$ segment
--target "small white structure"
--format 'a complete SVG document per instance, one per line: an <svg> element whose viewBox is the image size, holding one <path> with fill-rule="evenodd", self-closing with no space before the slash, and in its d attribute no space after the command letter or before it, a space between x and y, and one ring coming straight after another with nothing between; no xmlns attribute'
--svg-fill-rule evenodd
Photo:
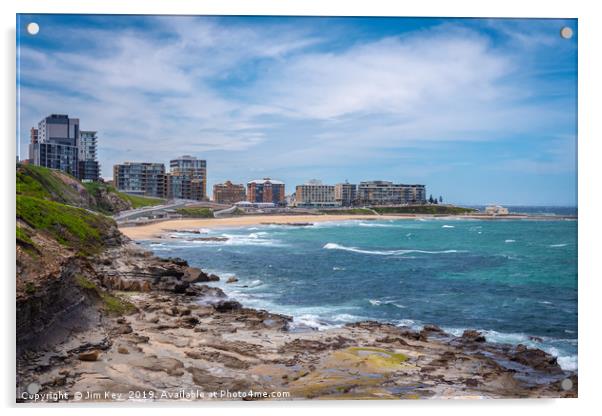
<svg viewBox="0 0 602 416"><path fill-rule="evenodd" d="M491 205L486 207L485 212L486 214L491 215L507 215L510 213L509 212L508 208L506 208L500 205Z"/></svg>
<svg viewBox="0 0 602 416"><path fill-rule="evenodd" d="M241 201L234 204L235 206L240 208L242 209L251 208L262 209L271 208L275 208L276 206L277 205L271 202L257 202L253 203L248 201Z"/></svg>

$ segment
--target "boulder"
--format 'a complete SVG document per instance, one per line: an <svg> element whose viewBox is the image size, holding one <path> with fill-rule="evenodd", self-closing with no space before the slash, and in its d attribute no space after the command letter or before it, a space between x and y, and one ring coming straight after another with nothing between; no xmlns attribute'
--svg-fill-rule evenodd
<svg viewBox="0 0 602 416"><path fill-rule="evenodd" d="M239 279L237 277L233 276L227 279L226 283L234 283L239 281Z"/></svg>
<svg viewBox="0 0 602 416"><path fill-rule="evenodd" d="M216 311L221 313L225 312L229 312L234 310L238 310L242 308L242 306L239 302L232 300L223 300L213 305Z"/></svg>
<svg viewBox="0 0 602 416"><path fill-rule="evenodd" d="M209 274L208 276L208 280L207 280L208 282L215 281L220 281L220 277L214 274Z"/></svg>
<svg viewBox="0 0 602 416"><path fill-rule="evenodd" d="M462 335L461 338L466 341L471 342L486 342L486 338L479 332L475 330L465 330Z"/></svg>
<svg viewBox="0 0 602 416"><path fill-rule="evenodd" d="M99 350L90 350L92 351L81 352L78 356L79 360L84 361L96 361L99 359L100 355L101 354Z"/></svg>
<svg viewBox="0 0 602 416"><path fill-rule="evenodd" d="M562 371L557 362L557 358L539 349L531 349L522 344L519 344L511 355L511 360L535 369L546 371L553 373L561 372Z"/></svg>

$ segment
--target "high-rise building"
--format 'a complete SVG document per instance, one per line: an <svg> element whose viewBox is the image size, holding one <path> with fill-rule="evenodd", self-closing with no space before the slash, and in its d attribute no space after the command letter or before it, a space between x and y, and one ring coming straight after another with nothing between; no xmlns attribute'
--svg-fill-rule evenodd
<svg viewBox="0 0 602 416"><path fill-rule="evenodd" d="M203 200L207 198L206 186L207 178L207 167L206 160L202 160L189 155L185 155L170 161L170 171L167 177L167 194L169 198Z"/></svg>
<svg viewBox="0 0 602 416"><path fill-rule="evenodd" d="M341 205L335 201L335 186L331 185L324 185L320 180L311 180L305 184L296 186L295 193L295 206L309 208L320 208L335 207Z"/></svg>
<svg viewBox="0 0 602 416"><path fill-rule="evenodd" d="M344 206L351 206L355 204L357 200L357 185L346 182L344 183L340 183L335 185L335 200L339 205Z"/></svg>
<svg viewBox="0 0 602 416"><path fill-rule="evenodd" d="M365 205L390 205L413 204L421 204L426 202L426 190L424 185L415 185L397 184L387 181L366 181L359 184L357 193L359 203Z"/></svg>
<svg viewBox="0 0 602 416"><path fill-rule="evenodd" d="M162 198L165 197L165 166L161 163L139 162L125 162L122 164L113 165L113 180L114 186L119 190L131 194Z"/></svg>
<svg viewBox="0 0 602 416"><path fill-rule="evenodd" d="M31 133L31 140L29 148L29 158L33 164L50 168L64 171L74 176L78 177L78 161L79 155L78 147L80 138L79 119L69 118L68 115L53 114L39 121L37 129L32 128Z"/></svg>
<svg viewBox="0 0 602 416"><path fill-rule="evenodd" d="M285 186L284 182L270 179L271 178L264 178L251 181L247 183L247 201L254 203L273 203L279 205L285 205Z"/></svg>
<svg viewBox="0 0 602 416"><path fill-rule="evenodd" d="M78 165L79 179L83 181L98 181L100 174L100 167L97 158L97 132L93 131L80 131L80 140L78 148L79 149L78 158L79 158Z"/></svg>
<svg viewBox="0 0 602 416"><path fill-rule="evenodd" d="M215 184L213 187L213 200L218 203L227 204L233 204L237 202L243 201L246 199L245 186L242 184L234 184L230 181L226 181L225 183L219 184Z"/></svg>

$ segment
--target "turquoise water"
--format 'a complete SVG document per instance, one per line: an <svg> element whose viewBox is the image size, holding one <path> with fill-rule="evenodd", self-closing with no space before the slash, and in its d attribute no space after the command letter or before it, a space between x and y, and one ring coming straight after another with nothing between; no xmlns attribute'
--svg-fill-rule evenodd
<svg viewBox="0 0 602 416"><path fill-rule="evenodd" d="M180 256L191 264L225 277L235 275L241 280L233 284L217 283L231 296L248 306L293 315L296 327L311 326L319 329L365 319L372 319L417 327L431 322L457 335L467 328L483 330L489 341L519 343L541 348L559 357L559 363L566 369L577 369L577 221L485 220L430 219L426 220L409 220L347 221L317 224L309 227L261 226L234 229L204 230L207 236L227 236L227 242L209 242L193 241L200 235L189 233L171 234L176 238L167 242L144 244L161 256Z"/></svg>

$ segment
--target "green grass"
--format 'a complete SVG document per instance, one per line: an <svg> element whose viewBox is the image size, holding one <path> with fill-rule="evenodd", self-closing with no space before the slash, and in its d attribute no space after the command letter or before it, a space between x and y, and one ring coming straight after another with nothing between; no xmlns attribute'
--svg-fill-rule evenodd
<svg viewBox="0 0 602 416"><path fill-rule="evenodd" d="M76 283L82 288L90 290L97 290L97 286L91 281L85 277L80 275L75 277Z"/></svg>
<svg viewBox="0 0 602 416"><path fill-rule="evenodd" d="M16 216L34 229L46 232L61 244L75 249L82 254L91 254L99 251L103 245L103 233L114 224L113 220L100 214L95 214L84 209L69 206L59 203L28 196L16 195Z"/></svg>
<svg viewBox="0 0 602 416"><path fill-rule="evenodd" d="M128 201L132 204L133 208L139 208L143 207L160 205L166 202L164 199L158 198L146 197L126 194L121 192L115 191L121 198Z"/></svg>
<svg viewBox="0 0 602 416"><path fill-rule="evenodd" d="M369 209L363 208L350 208L346 209L327 209L321 210L319 211L326 214L335 215L375 215L373 211Z"/></svg>
<svg viewBox="0 0 602 416"><path fill-rule="evenodd" d="M165 203L165 199L148 197L127 194L119 191L112 186L105 183L97 182L89 182L83 184L88 192L92 195L97 195L103 190L108 193L112 193L116 195L121 199L128 202L132 205L132 208L138 208L159 205Z"/></svg>
<svg viewBox="0 0 602 416"><path fill-rule="evenodd" d="M16 178L16 191L17 195L24 195L44 199L58 200L58 202L66 202L78 196L77 191L71 187L67 185L60 179L59 175L63 174L70 178L68 174L55 172L50 169L38 166L30 165L21 165L17 167Z"/></svg>
<svg viewBox="0 0 602 416"><path fill-rule="evenodd" d="M456 215L469 213L477 211L475 209L469 208L446 205L414 205L412 206L382 207L374 207L373 209L380 214L393 214L397 213L404 214L429 214Z"/></svg>
<svg viewBox="0 0 602 416"><path fill-rule="evenodd" d="M96 284L84 276L76 276L75 281L77 285L86 290L93 291L99 296L103 303L103 308L108 314L119 315L129 314L135 311L136 307L131 303L124 299L120 298L98 288Z"/></svg>
<svg viewBox="0 0 602 416"><path fill-rule="evenodd" d="M120 315L129 314L135 311L136 307L131 303L125 300L118 297L112 295L106 292L101 292L100 295L103 301L105 310L111 314Z"/></svg>
<svg viewBox="0 0 602 416"><path fill-rule="evenodd" d="M214 218L213 210L207 208L198 207L200 208L181 208L176 210L176 212L184 216L194 218Z"/></svg>
<svg viewBox="0 0 602 416"><path fill-rule="evenodd" d="M33 295L36 291L36 287L34 283L32 282L26 282L25 285L25 292L30 295Z"/></svg>
<svg viewBox="0 0 602 416"><path fill-rule="evenodd" d="M35 245L28 230L17 225L16 228L16 240L24 245L35 246Z"/></svg>

